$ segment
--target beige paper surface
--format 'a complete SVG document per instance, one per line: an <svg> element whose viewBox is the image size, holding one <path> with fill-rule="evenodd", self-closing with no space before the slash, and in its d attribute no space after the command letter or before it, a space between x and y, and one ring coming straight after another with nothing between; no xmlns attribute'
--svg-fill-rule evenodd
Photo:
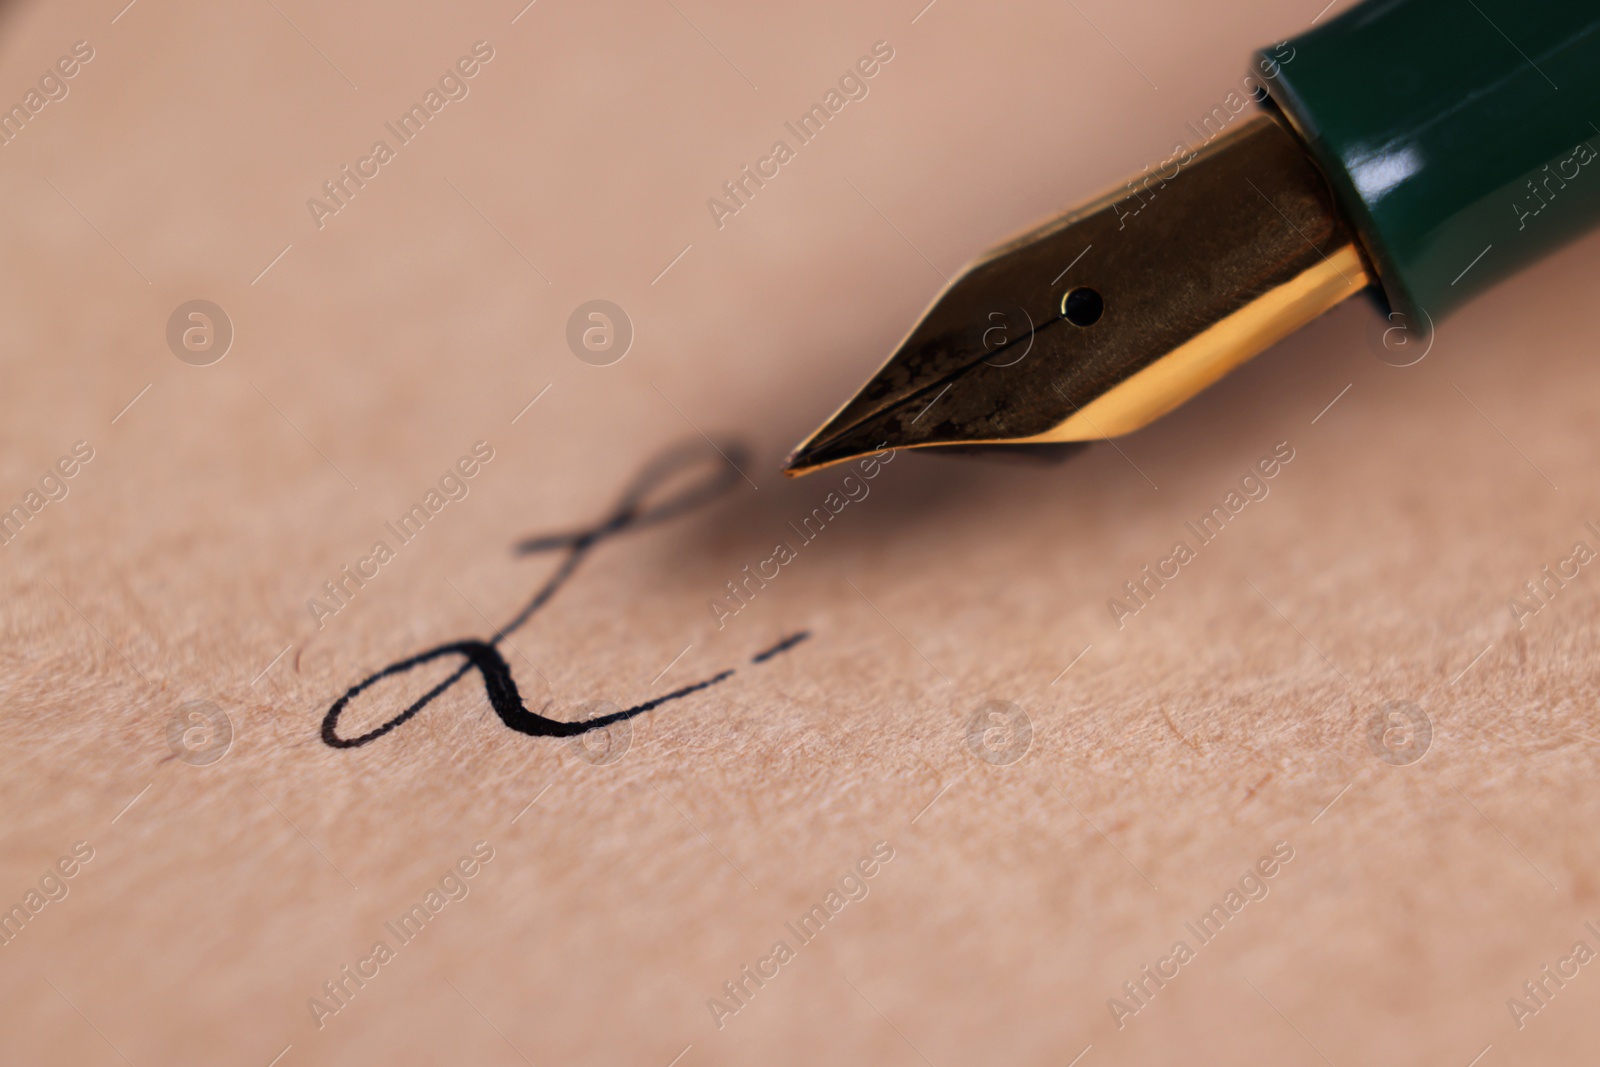
<svg viewBox="0 0 1600 1067"><path fill-rule="evenodd" d="M28 112L0 153L7 255L0 507L22 507L1 552L0 905L17 908L0 949L1 1060L87 1064L582 1063L1468 1063L1569 1062L1590 1045L1600 980L1573 952L1600 948L1594 833L1596 576L1574 544L1597 548L1595 241L1588 238L1460 312L1416 366L1386 366L1366 304L1331 314L1152 428L1055 468L911 456L786 483L782 455L862 382L959 265L1007 234L1164 158L1238 88L1250 48L1302 31L1318 12L1257 3L739 7L688 3L317 6L283 0L114 3L12 8L0 35L0 99ZM523 538L598 531L651 460L680 446L689 466L641 507L740 467L715 498L655 524L518 556ZM334 736L375 730L465 663L480 664L408 720L357 748L328 746L321 725L339 696L393 663L470 640L351 699ZM635 706L717 680L579 742L511 730L497 706L564 721ZM568 347L569 318L592 299L623 308L633 336L621 361ZM806 144L789 129L880 43L882 61ZM575 568L517 630L491 642L566 562ZM1230 519L1209 543L1187 528L1217 505ZM405 140L389 129L417 104L427 120Z"/></svg>

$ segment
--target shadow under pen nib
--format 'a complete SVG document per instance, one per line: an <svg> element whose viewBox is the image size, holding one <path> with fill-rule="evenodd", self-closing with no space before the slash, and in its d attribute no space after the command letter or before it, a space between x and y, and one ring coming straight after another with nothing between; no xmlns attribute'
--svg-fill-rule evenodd
<svg viewBox="0 0 1600 1067"><path fill-rule="evenodd" d="M877 374L791 456L783 469L793 476L886 448L1041 445L1091 441L1129 433L1174 408L1238 365L1373 282L1352 231L1338 212L1326 182L1295 135L1273 115L1262 113L1205 147L1169 161L1173 174L1147 174L1136 183L1020 235L975 262L944 290Z"/></svg>

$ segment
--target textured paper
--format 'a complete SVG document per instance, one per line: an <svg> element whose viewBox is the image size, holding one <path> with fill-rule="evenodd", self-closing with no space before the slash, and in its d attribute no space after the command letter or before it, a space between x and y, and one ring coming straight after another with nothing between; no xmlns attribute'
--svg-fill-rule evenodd
<svg viewBox="0 0 1600 1067"><path fill-rule="evenodd" d="M3 548L0 906L40 904L0 947L5 1061L96 1064L577 1063L1458 1063L1571 1062L1589 1047L1600 976L1573 948L1600 949L1595 827L1597 570L1574 546L1600 551L1593 285L1600 245L1583 240L1449 319L1422 362L1400 369L1368 304L1340 308L1149 430L1047 469L898 454L876 470L782 480L782 455L862 382L960 265L1006 234L1173 156L1240 87L1250 49L1304 31L1318 11L1261 4L808 5L758 10L715 4L228 5L112 4L11 7L0 30L0 101L23 102L79 40L94 51L0 150L8 270L0 506L46 500ZM475 673L370 745L334 749L319 733L330 704L377 670L450 642L489 642L561 565L564 549L516 555L522 539L596 529L651 458L678 446L698 450L692 479L738 459L740 476L706 506L599 541L546 605L497 646L529 712L565 721L737 673L632 719L630 739L532 737L504 725ZM448 655L366 691L338 729L373 729L462 663ZM592 299L622 307L634 334L620 362L573 354L568 318ZM788 131L880 42L894 53L807 144ZM493 54L406 144L387 131L480 42ZM388 531L479 444L493 453L408 543ZM193 300L212 301L232 325L227 355L209 365L204 332L169 345L168 320ZM332 213L306 206L348 167L378 169ZM1246 501L1209 544L1187 529L1233 492ZM778 168L734 213L724 188L748 167ZM335 612L323 589L349 567L376 572Z"/></svg>

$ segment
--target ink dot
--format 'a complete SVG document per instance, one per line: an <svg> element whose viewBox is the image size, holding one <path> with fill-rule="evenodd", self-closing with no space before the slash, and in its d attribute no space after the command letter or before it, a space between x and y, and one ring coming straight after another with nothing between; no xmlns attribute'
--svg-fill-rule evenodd
<svg viewBox="0 0 1600 1067"><path fill-rule="evenodd" d="M1062 301L1062 315L1072 324L1079 327L1088 327L1099 320L1104 310L1104 303L1100 293L1093 288L1085 287L1077 287L1066 294Z"/></svg>

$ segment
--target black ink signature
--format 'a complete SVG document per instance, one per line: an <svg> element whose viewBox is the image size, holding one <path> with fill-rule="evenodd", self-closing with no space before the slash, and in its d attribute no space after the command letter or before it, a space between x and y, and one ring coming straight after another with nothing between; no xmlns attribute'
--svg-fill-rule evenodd
<svg viewBox="0 0 1600 1067"><path fill-rule="evenodd" d="M731 667L699 682L618 712L576 722L552 719L527 709L507 662L496 647L544 607L573 575L592 548L614 535L665 521L711 502L740 482L739 462L747 456L741 447L729 444L712 475L689 485L655 504L646 506L651 493L670 480L705 463L708 458L700 441L667 450L643 469L621 497L613 513L593 528L529 538L514 546L519 556L564 549L566 554L547 581L515 617L487 641L471 639L447 643L388 665L349 689L329 707L321 724L321 739L332 748L354 748L369 744L410 720L469 673L477 670L493 709L508 728L530 736L568 738L626 720L722 682L736 672ZM340 717L353 699L379 682L448 656L459 656L464 661L457 670L388 721L360 736L342 737L336 732ZM756 655L751 662L759 664L805 640L810 633L801 631Z"/></svg>

